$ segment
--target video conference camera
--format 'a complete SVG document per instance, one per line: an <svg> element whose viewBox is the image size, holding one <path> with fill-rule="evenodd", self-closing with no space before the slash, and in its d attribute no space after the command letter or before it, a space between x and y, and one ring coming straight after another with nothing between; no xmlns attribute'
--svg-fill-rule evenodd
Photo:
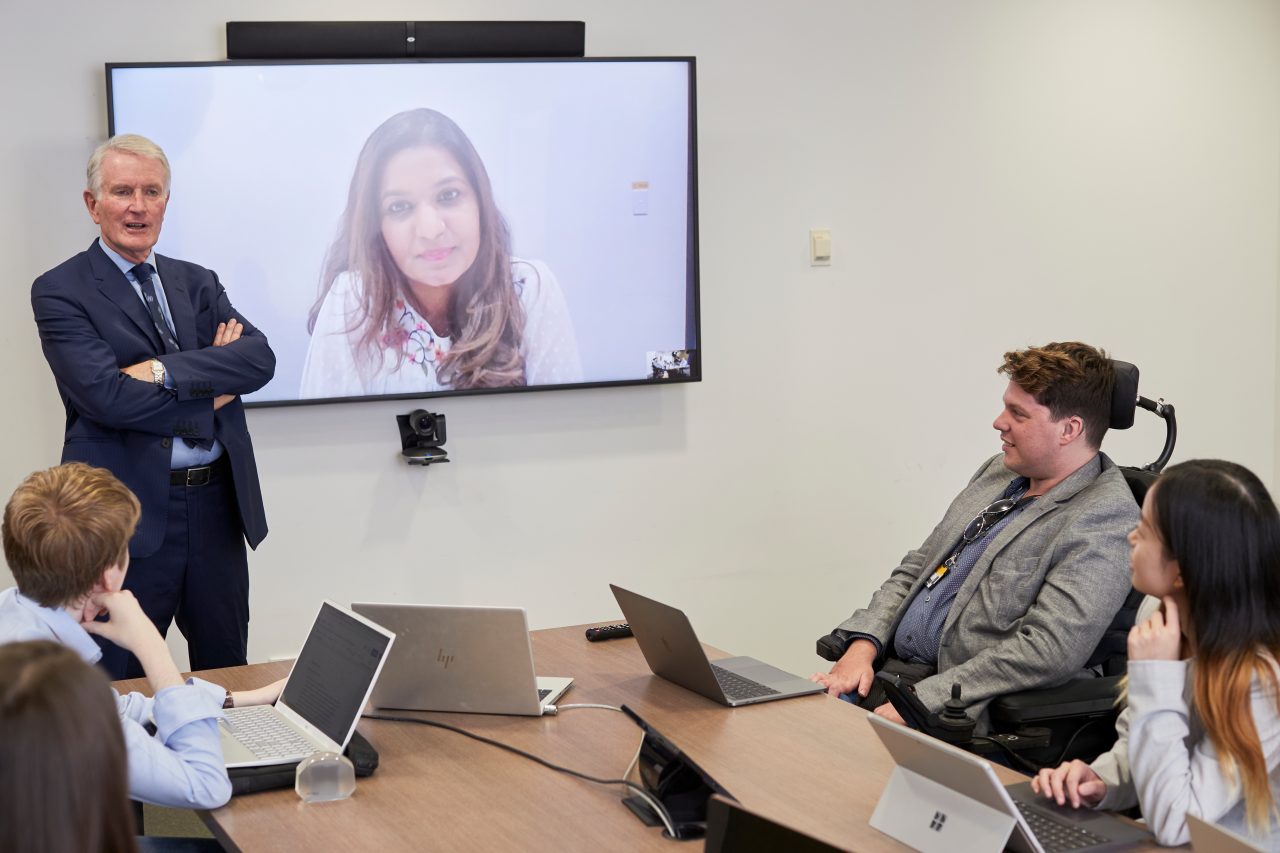
<svg viewBox="0 0 1280 853"><path fill-rule="evenodd" d="M444 414L436 414L421 409L417 409L405 415L397 415L402 444L402 454L410 465L425 465L450 461L443 446L446 440L446 419Z"/></svg>

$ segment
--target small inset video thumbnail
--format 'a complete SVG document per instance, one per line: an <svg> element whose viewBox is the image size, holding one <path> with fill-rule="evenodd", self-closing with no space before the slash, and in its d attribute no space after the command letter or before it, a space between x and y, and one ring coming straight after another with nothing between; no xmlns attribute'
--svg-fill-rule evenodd
<svg viewBox="0 0 1280 853"><path fill-rule="evenodd" d="M692 377L690 361L693 350L676 350L674 351L653 351L647 353L647 358L649 370L649 379L657 381Z"/></svg>

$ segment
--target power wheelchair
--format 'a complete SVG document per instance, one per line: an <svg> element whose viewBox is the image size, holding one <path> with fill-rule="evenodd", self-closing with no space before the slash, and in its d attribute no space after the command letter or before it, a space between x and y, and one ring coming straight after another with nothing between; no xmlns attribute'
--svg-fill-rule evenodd
<svg viewBox="0 0 1280 853"><path fill-rule="evenodd" d="M1078 678L1060 686L1018 692L994 699L988 707L991 733L975 737L975 721L965 713L962 684L952 685L952 697L940 713L930 712L915 695L913 687L896 675L883 671L875 674L890 701L909 726L978 754L1002 754L1008 764L1030 772L1075 758L1090 761L1111 747L1116 739L1115 723L1120 710L1115 703L1127 663L1127 638L1144 595L1132 589L1085 666L1100 675L1094 678ZM1163 449L1155 461L1140 467L1120 466L1123 475L1139 507L1173 453L1177 435L1175 408L1161 399L1154 401L1138 394L1139 368L1127 362L1114 361L1116 376L1109 428L1122 430L1132 427L1139 407L1163 419L1166 431ZM828 661L840 660L850 641L834 632L817 640L817 653Z"/></svg>

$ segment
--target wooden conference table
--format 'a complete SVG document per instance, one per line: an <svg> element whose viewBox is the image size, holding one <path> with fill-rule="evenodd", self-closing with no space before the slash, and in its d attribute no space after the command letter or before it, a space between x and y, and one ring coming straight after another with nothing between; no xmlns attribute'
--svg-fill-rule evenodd
<svg viewBox="0 0 1280 853"><path fill-rule="evenodd" d="M414 724L363 719L358 729L381 754L376 774L359 780L350 800L306 805L291 788L242 796L202 817L224 847L246 851L399 850L701 850L701 842L674 842L641 823L622 802L621 786L600 786L547 769L527 759L446 730ZM867 824L894 765L859 709L823 694L730 709L651 675L633 638L588 643L580 626L531 632L538 674L576 679L561 703L626 704L709 773L747 809L842 848L870 852L908 849ZM642 734L624 714L602 709L566 709L558 715L537 718L443 713L421 714L503 742L592 776L616 780L627 770ZM233 689L254 688L288 673L288 662L209 671L200 675ZM1011 783L1026 777L997 766L1000 778ZM726 655L708 647L712 658ZM140 689L137 681L118 685Z"/></svg>

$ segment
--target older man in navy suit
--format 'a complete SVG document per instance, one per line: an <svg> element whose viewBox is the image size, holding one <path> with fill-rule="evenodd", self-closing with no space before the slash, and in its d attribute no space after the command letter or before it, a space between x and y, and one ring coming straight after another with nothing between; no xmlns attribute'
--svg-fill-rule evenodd
<svg viewBox="0 0 1280 853"><path fill-rule="evenodd" d="M131 560L125 583L163 634L174 619L188 642L192 670L245 664L248 622L248 572L245 542L255 548L267 531L255 461L240 395L262 388L274 375L275 357L265 336L234 310L216 274L202 267L154 253L170 193L170 169L162 149L143 137L125 134L106 141L90 157L84 201L102 235L86 250L36 279L31 298L43 349L67 412L62 461L80 461L112 470L141 499L142 517L129 547ZM117 678L143 675L136 661L126 651L105 643L103 665Z"/></svg>

